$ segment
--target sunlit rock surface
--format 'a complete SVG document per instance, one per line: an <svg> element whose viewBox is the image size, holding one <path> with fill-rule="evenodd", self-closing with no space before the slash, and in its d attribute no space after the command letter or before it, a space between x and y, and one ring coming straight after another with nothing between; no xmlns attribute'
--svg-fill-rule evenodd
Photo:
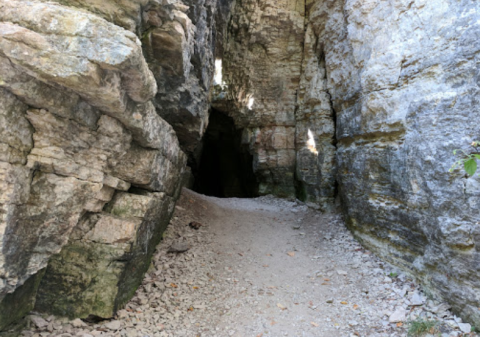
<svg viewBox="0 0 480 337"><path fill-rule="evenodd" d="M470 142L478 138L480 129L476 121L480 116L478 100L479 84L480 27L479 23L480 7L478 3L467 1L395 1L391 2L350 0L311 2L309 21L318 44L323 49L327 74L327 89L331 97L336 114L337 162L337 179L347 222L355 235L382 257L402 267L421 279L434 295L439 295L449 302L458 314L477 325L480 321L479 234L479 177L467 178L462 171L450 175L448 171L455 159L452 152L455 148L468 149Z"/></svg>
<svg viewBox="0 0 480 337"><path fill-rule="evenodd" d="M477 210L480 195L478 177L467 178L462 172L447 173L455 159L452 152L455 148L468 149L470 143L478 138L480 129L475 121L480 115L478 100L479 42L480 26L478 22L480 8L477 2L443 0L430 2L421 0L384 2L379 0L279 1L245 1L237 1L227 32L223 66L226 89L214 91L214 106L230 114L245 134L244 138L256 160L254 167L262 187L260 192L295 196L325 210L331 209L338 189L349 226L358 238L380 255L422 279L434 294L448 300L463 317L479 324L478 229L480 220Z"/></svg>
<svg viewBox="0 0 480 337"><path fill-rule="evenodd" d="M0 112L1 128L0 183L1 225L0 282L0 330L32 309L37 288L40 288L36 309L68 316L86 317L91 314L108 317L131 296L140 282L156 243L169 220L180 186L180 181L186 160L172 127L158 115L153 101L158 91L157 82L145 59L137 32L142 19L139 2L124 1L130 11L120 11L125 17L114 17L111 21L124 26L127 30L102 18L112 19L108 11L114 4L95 1L74 2L58 1L65 5L49 2L0 0ZM107 215L107 207L115 209L115 202L115 200L142 197L145 207L137 213L135 205L125 205L121 214ZM78 277L73 272L79 268L101 282L94 285L88 277ZM125 228L118 240L99 240L103 236L116 237L118 229ZM48 265L48 277L40 281L36 275ZM94 14L76 7L92 10Z"/></svg>

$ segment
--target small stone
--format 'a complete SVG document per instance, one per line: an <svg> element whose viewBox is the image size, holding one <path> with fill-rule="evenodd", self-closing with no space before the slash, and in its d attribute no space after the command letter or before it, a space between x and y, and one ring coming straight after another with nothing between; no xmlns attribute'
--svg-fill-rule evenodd
<svg viewBox="0 0 480 337"><path fill-rule="evenodd" d="M410 300L412 306L419 306L424 304L425 300L422 295L421 296L418 292L414 292L414 293L411 299Z"/></svg>
<svg viewBox="0 0 480 337"><path fill-rule="evenodd" d="M333 299L327 299L326 303L333 303Z"/></svg>
<svg viewBox="0 0 480 337"><path fill-rule="evenodd" d="M77 318L77 319L74 320L70 322L72 326L76 327L77 328L82 327L87 325L82 321L83 320Z"/></svg>
<svg viewBox="0 0 480 337"><path fill-rule="evenodd" d="M349 274L345 271L341 270L337 270L337 273L340 275L346 275Z"/></svg>
<svg viewBox="0 0 480 337"><path fill-rule="evenodd" d="M37 328L42 329L48 326L48 322L46 320L39 316L32 315L31 317L30 315L30 320L34 323Z"/></svg>
<svg viewBox="0 0 480 337"><path fill-rule="evenodd" d="M406 311L403 307L399 307L391 314L389 318L389 322L392 323L402 322L406 320Z"/></svg>
<svg viewBox="0 0 480 337"><path fill-rule="evenodd" d="M189 223L189 226L194 229L197 230L202 226L204 226L200 223L195 221L193 221Z"/></svg>
<svg viewBox="0 0 480 337"><path fill-rule="evenodd" d="M468 323L457 323L460 329L463 333L470 333L471 331L471 325Z"/></svg>
<svg viewBox="0 0 480 337"><path fill-rule="evenodd" d="M112 330L119 330L121 326L121 322L117 320L116 320L106 323L105 326L106 328Z"/></svg>
<svg viewBox="0 0 480 337"><path fill-rule="evenodd" d="M177 243L179 242L172 244L173 245L169 248L168 253L182 253L188 251L190 248L188 244L186 243Z"/></svg>

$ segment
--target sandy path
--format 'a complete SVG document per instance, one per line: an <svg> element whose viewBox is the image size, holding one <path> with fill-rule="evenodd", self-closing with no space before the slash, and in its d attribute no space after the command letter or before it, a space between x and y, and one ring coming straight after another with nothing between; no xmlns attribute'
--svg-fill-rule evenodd
<svg viewBox="0 0 480 337"><path fill-rule="evenodd" d="M251 199L221 199L203 196L185 189L164 239L157 249L150 270L136 295L115 320L89 324L50 317L48 328L24 331L25 336L115 336L138 337L194 336L211 337L235 336L239 337L278 336L406 336L406 323L388 322L393 313L410 315L408 320L420 315L426 319L450 318L451 328L441 319L442 336L461 336L452 315L437 303L424 297L412 281L362 248L345 228L339 216L335 214L323 214L298 203L270 197ZM185 253L167 253L170 246L177 242L188 243L191 248ZM204 225L197 231L187 225L192 221L198 221ZM412 307L413 296L422 303Z"/></svg>

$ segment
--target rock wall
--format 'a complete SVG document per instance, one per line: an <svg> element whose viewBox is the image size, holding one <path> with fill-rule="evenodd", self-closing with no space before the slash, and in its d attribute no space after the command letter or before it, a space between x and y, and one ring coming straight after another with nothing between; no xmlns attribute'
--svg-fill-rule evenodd
<svg viewBox="0 0 480 337"><path fill-rule="evenodd" d="M183 3L175 1L151 1L144 11L144 24L142 36L143 47L146 58L158 84L159 88L154 100L157 111L175 130L183 150L188 156L190 166L196 167L201 151L201 140L208 124L209 94L214 68L215 42L215 24L216 0L184 0Z"/></svg>
<svg viewBox="0 0 480 337"><path fill-rule="evenodd" d="M479 88L479 4L471 1L379 0L309 0L305 1L237 1L225 40L224 77L228 89L214 91L214 106L230 114L244 131L244 139L255 159L254 169L261 184L261 192L296 196L325 209L331 209L338 188L349 227L362 242L381 256L420 278L433 294L450 302L457 313L479 325L479 223L478 207L480 182L478 177L467 178L460 170L451 175L448 170L455 159L452 152L455 148L468 148L470 142L477 139L480 131L475 119L480 113L477 100Z"/></svg>
<svg viewBox="0 0 480 337"><path fill-rule="evenodd" d="M476 324L480 324L479 234L479 178L475 177L468 178L460 171L452 175L447 172L454 160L452 152L456 148L466 148L471 141L478 138L480 128L475 121L480 115L478 100L479 88L480 43L479 4L475 2L442 0L436 1L413 0L405 1L398 0L392 1L337 0L311 2L309 20L312 31L324 51L327 74L326 86L331 97L336 115L337 160L339 188L348 225L358 238L376 253L420 278L433 294L442 297L450 303L458 314Z"/></svg>
<svg viewBox="0 0 480 337"><path fill-rule="evenodd" d="M92 315L109 317L133 294L149 264L151 254L171 216L187 160L173 128L160 116L165 114L161 102L169 99L178 109L189 109L176 90L163 92L166 78L184 87L186 82L195 82L184 95L197 95L206 102L213 51L209 37L212 33L206 10L214 10L203 2L188 4L172 1L117 1L79 0L38 1L0 0L0 180L0 330L32 309L36 299L36 310L77 317ZM205 123L207 105L195 104L197 126ZM169 73L158 63L170 58ZM199 139L204 126L194 128ZM165 31L174 43L167 46ZM187 14L194 10L195 25Z"/></svg>
<svg viewBox="0 0 480 337"><path fill-rule="evenodd" d="M223 108L235 121L237 127L244 130L243 143L249 145L254 159L254 170L259 181L260 194L274 193L281 196L295 196L294 174L295 170L295 119L296 97L301 71L303 48L304 14L305 7L302 1L291 0L271 1L237 0L233 9L224 44L223 64L224 68L224 79L227 84L228 109Z"/></svg>

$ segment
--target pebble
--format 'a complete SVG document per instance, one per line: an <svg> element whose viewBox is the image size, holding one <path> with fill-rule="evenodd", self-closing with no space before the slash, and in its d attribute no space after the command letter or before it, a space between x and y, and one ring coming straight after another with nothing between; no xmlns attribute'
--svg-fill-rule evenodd
<svg viewBox="0 0 480 337"><path fill-rule="evenodd" d="M465 333L470 333L471 331L471 325L468 323L457 323L461 331Z"/></svg>
<svg viewBox="0 0 480 337"><path fill-rule="evenodd" d="M121 322L117 320L115 320L107 323L105 323L105 328L109 329L110 330L115 330L113 331L119 330L121 326Z"/></svg>
<svg viewBox="0 0 480 337"><path fill-rule="evenodd" d="M404 322L406 319L406 311L403 307L399 307L390 315L389 320L390 323Z"/></svg>

